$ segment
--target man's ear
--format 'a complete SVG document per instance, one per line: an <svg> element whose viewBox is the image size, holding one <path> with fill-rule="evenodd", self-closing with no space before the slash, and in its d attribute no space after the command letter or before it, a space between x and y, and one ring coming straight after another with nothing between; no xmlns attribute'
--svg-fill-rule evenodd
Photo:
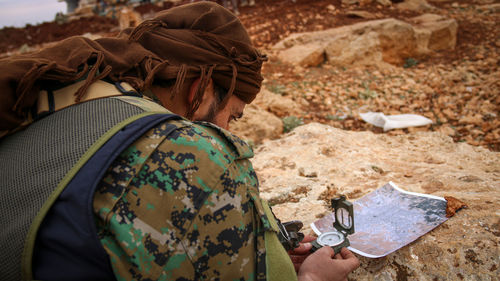
<svg viewBox="0 0 500 281"><path fill-rule="evenodd" d="M189 89L188 98L188 104L191 105L193 101L195 94L199 86L200 82L200 78L196 78L192 83Z"/></svg>
<svg viewBox="0 0 500 281"><path fill-rule="evenodd" d="M194 80L191 85L190 88L188 96L188 103L191 105L194 99L194 97L198 88L200 85L201 80L202 79L198 78ZM211 89L210 88L213 82L211 78L210 78L207 85L207 89Z"/></svg>

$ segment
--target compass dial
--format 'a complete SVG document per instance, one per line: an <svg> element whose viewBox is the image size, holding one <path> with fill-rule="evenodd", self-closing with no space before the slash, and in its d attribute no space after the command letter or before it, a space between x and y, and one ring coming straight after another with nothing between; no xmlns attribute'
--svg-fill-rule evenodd
<svg viewBox="0 0 500 281"><path fill-rule="evenodd" d="M320 235L317 240L320 245L325 246L330 246L332 247L341 244L345 239L343 234L339 232L333 231L331 232L326 232Z"/></svg>

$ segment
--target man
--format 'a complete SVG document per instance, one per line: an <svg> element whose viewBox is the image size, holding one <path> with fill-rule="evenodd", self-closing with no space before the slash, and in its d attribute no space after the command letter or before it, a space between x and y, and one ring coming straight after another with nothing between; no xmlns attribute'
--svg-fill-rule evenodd
<svg viewBox="0 0 500 281"><path fill-rule="evenodd" d="M253 155L248 145L222 128L228 128L229 121L240 117L246 104L251 102L259 91L262 79L260 69L265 58L252 46L248 35L237 18L219 5L204 1L171 9L115 38L104 38L93 41L80 37L70 38L37 53L0 60L0 82L2 103L0 107L0 130L3 137L0 141L0 184L3 189L0 239L2 244L0 271L3 280L35 279L46 280L195 280L208 279L231 280L297 279L292 263L277 237L278 225L267 203L259 198L257 178L248 159ZM293 254L294 263L301 264L298 276L300 280L342 280L360 264L346 248L332 259L333 249L326 247L305 258L310 245L304 244Z"/></svg>

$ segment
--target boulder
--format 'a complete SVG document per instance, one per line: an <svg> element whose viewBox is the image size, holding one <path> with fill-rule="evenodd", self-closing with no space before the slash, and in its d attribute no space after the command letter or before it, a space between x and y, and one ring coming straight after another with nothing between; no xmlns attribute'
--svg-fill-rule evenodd
<svg viewBox="0 0 500 281"><path fill-rule="evenodd" d="M304 67L313 67L319 65L325 61L325 56L324 47L321 43L313 42L312 43L301 45L295 45L290 48L285 50L279 54L278 58L282 61L290 64L297 65Z"/></svg>
<svg viewBox="0 0 500 281"><path fill-rule="evenodd" d="M388 63L401 64L405 58L413 55L416 48L415 38L413 29L410 24L391 18L392 19L374 20L322 31L293 34L276 44L273 48L279 50L283 53L288 49L295 48L299 45L309 45L316 43L320 46L325 46L326 60L333 65L343 66L355 64L356 65L385 65Z"/></svg>
<svg viewBox="0 0 500 281"><path fill-rule="evenodd" d="M428 3L426 0L406 0L404 1L395 5L398 9L405 10L409 10L419 12L426 12L436 10L436 8Z"/></svg>
<svg viewBox="0 0 500 281"><path fill-rule="evenodd" d="M414 56L417 44L413 28L410 24L394 19L379 20L364 22L352 25L342 34L331 40L325 49L326 56L329 63L333 65L380 65L385 63L396 64L402 64L407 57Z"/></svg>
<svg viewBox="0 0 500 281"><path fill-rule="evenodd" d="M407 58L425 55L440 50L455 49L458 24L455 20L432 14L426 14L411 19L409 23L391 18L378 20L368 21L322 31L293 34L276 44L273 48L279 52L278 57L283 61L294 65L305 66L314 66L321 62L325 53L327 63L338 66L361 65L370 65L385 66L389 64L402 65Z"/></svg>
<svg viewBox="0 0 500 281"><path fill-rule="evenodd" d="M284 39L280 41L271 48L274 50L281 51L292 47L296 45L305 45L311 43L323 43L327 44L334 38L339 35L347 32L350 30L350 26L342 26L342 27L323 30L319 31L294 33L288 36Z"/></svg>
<svg viewBox="0 0 500 281"><path fill-rule="evenodd" d="M498 244L500 240L500 182L500 153L462 143L456 143L449 137L437 132L418 132L407 135L391 136L366 132L345 131L321 124L314 123L298 127L280 139L265 142L255 150L255 156L252 161L260 180L262 196L272 202L274 213L283 221L299 219L304 222L306 234L310 232L309 224L327 212L325 198L345 193L352 201L360 198L391 180L404 190L441 196L452 196L466 203L468 208L459 211L450 219L414 242L383 258L375 259L360 257L361 267L349 276L354 280L498 280L500 259Z"/></svg>
<svg viewBox="0 0 500 281"><path fill-rule="evenodd" d="M348 34L341 36L334 40L326 47L325 52L327 56L327 59L330 64L338 66L357 65L367 65L380 63L382 60L382 54L377 33L373 32L369 32L361 35L353 37Z"/></svg>
<svg viewBox="0 0 500 281"><path fill-rule="evenodd" d="M413 24L418 47L417 53L426 54L431 51L448 50L452 50L455 48L457 40L457 33L458 25L455 19L446 18L440 15L432 14L426 14L409 19Z"/></svg>
<svg viewBox="0 0 500 281"><path fill-rule="evenodd" d="M303 111L300 106L293 100L289 98L272 92L262 88L256 99L252 103L265 110L272 113L277 116L281 117L293 115L295 116L302 115Z"/></svg>
<svg viewBox="0 0 500 281"><path fill-rule="evenodd" d="M500 11L500 3L493 3L495 4L490 4L478 6L477 5L476 10L487 13L499 13Z"/></svg>
<svg viewBox="0 0 500 281"><path fill-rule="evenodd" d="M279 137L283 131L283 125L282 120L271 113L251 103L250 105L246 106L243 117L237 121L230 123L230 131L246 141L256 145L260 144L264 139L274 139Z"/></svg>

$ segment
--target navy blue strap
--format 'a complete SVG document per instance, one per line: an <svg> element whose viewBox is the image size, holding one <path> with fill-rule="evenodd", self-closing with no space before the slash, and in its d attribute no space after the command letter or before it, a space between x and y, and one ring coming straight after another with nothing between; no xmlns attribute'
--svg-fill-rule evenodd
<svg viewBox="0 0 500 281"><path fill-rule="evenodd" d="M121 82L115 82L114 84L118 91L120 91L123 95L139 97L143 98L143 95L136 91L128 91L122 87Z"/></svg>
<svg viewBox="0 0 500 281"><path fill-rule="evenodd" d="M47 94L49 110L49 114L55 112L55 103L54 94L52 90L47 90Z"/></svg>

